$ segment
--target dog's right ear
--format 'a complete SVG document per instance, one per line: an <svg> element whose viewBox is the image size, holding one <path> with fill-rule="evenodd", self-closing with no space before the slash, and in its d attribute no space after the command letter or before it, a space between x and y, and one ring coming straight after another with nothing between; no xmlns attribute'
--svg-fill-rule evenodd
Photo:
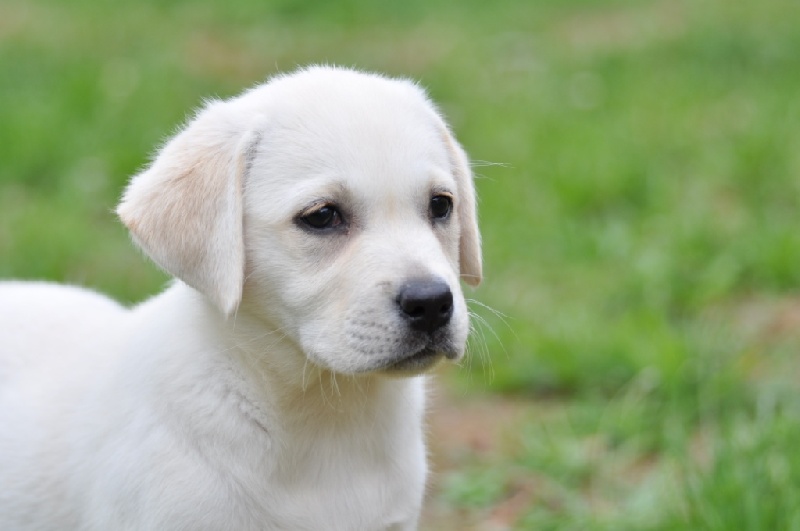
<svg viewBox="0 0 800 531"><path fill-rule="evenodd" d="M131 180L117 209L117 213L130 232L133 239L154 262L166 271L203 293L225 314L230 314L237 308L241 298L245 267L242 207L242 184L249 157L258 137L256 133L244 130L244 119L229 110L226 102L211 102L180 132L162 148L150 166Z"/></svg>

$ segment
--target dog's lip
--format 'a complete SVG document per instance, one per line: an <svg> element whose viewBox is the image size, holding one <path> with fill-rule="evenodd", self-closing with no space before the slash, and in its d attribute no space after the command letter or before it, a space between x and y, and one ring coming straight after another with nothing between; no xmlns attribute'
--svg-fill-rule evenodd
<svg viewBox="0 0 800 531"><path fill-rule="evenodd" d="M434 365L444 356L452 359L450 354L434 348L425 347L411 354L400 359L390 362L383 370L394 373L409 373L414 374L423 372Z"/></svg>

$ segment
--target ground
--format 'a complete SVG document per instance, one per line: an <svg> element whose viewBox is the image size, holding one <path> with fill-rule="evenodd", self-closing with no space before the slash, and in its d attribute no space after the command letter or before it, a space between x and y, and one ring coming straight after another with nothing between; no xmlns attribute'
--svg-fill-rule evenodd
<svg viewBox="0 0 800 531"><path fill-rule="evenodd" d="M504 452L513 439L513 428L536 407L533 401L498 395L466 395L445 384L440 383L433 387L428 419L429 431L428 439L432 473L429 488L430 494L422 518L421 529L445 531L452 530L498 531L509 528L533 502L535 493L533 478L520 484L495 504L477 511L467 511L447 502L443 484L450 473L475 460L491 461L493 457Z"/></svg>

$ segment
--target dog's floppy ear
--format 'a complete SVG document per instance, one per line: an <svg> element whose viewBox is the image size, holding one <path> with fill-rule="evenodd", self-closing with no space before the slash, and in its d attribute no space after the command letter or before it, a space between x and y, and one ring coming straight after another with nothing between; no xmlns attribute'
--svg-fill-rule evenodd
<svg viewBox="0 0 800 531"><path fill-rule="evenodd" d="M477 286L482 280L482 266L481 239L477 222L476 199L473 177L467 155L449 131L445 125L445 142L449 152L454 174L457 184L457 212L460 223L459 257L460 265L460 276L468 285Z"/></svg>
<svg viewBox="0 0 800 531"><path fill-rule="evenodd" d="M242 182L247 168L248 154L258 136L253 132L243 131L244 125L235 114L227 111L225 102L211 102L180 132L164 146L150 166L131 180L117 209L117 213L130 232L133 239L157 265L207 296L224 314L231 314L237 307L241 298L245 264L243 234L242 197Z"/></svg>

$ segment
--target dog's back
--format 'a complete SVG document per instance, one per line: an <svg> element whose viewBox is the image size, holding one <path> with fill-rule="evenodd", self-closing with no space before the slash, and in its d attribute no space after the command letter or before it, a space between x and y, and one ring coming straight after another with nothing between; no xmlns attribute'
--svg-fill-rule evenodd
<svg viewBox="0 0 800 531"><path fill-rule="evenodd" d="M3 483L0 487L0 506L21 508L38 506L44 500L50 500L49 507L57 514L64 487L52 472L63 465L62 442L52 435L68 431L70 406L81 396L87 381L100 376L115 350L111 342L117 340L127 310L109 298L85 289L41 282L0 282L0 467ZM5 530L27 525L32 522L18 522L10 514L0 514L0 523ZM43 464L49 454L54 461ZM61 520L66 527L69 520ZM19 515L26 511L15 511Z"/></svg>
<svg viewBox="0 0 800 531"><path fill-rule="evenodd" d="M88 355L85 344L101 342L104 337L113 337L112 329L119 325L128 311L116 302L95 292L80 288L43 282L0 282L0 385L5 386L30 370L53 370L66 361L72 366L77 361L72 357Z"/></svg>

